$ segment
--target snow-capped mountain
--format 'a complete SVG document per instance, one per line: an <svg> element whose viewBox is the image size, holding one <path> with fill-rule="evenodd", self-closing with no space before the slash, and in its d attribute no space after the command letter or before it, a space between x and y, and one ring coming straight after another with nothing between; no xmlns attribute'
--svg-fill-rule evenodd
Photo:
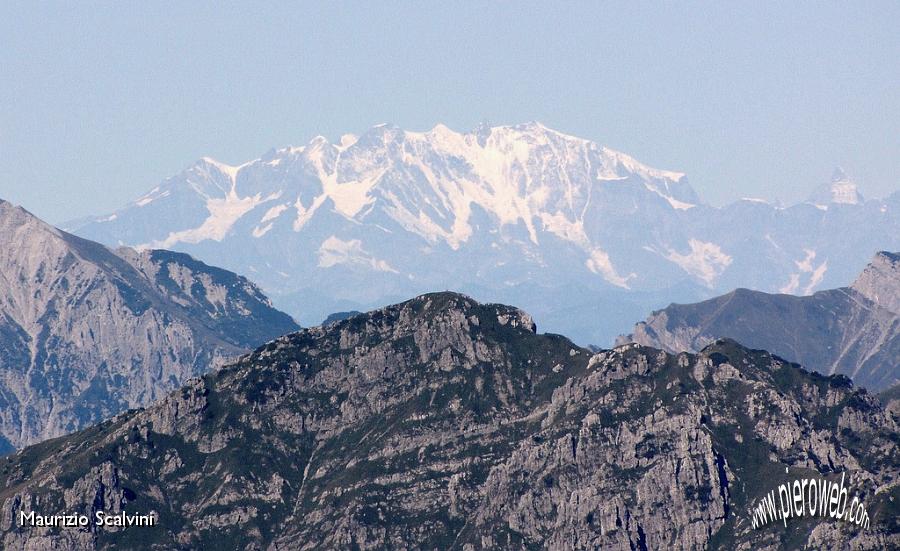
<svg viewBox="0 0 900 551"><path fill-rule="evenodd" d="M566 332L582 342L608 344L621 328L670 301L691 301L739 286L797 293L848 283L876 249L900 248L900 193L886 201L840 202L823 209L808 203L785 209L749 199L720 209L704 205L681 173L651 168L618 151L532 123L515 126L486 127L462 134L441 125L421 134L382 124L359 136L345 135L334 144L319 136L304 146L279 149L236 167L205 158L112 215L69 224L77 234L106 243L180 250L244 274L260 283L278 305L312 324L334 311L372 307L421 292L452 288L482 299L518 303L534 313L544 329Z"/></svg>

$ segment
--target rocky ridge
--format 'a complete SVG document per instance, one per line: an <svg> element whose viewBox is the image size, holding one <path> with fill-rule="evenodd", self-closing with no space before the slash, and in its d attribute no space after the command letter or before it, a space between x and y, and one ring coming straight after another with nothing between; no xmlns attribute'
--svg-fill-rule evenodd
<svg viewBox="0 0 900 551"><path fill-rule="evenodd" d="M299 328L290 317L276 310L256 286L236 274L206 265L182 253L159 250L136 251L124 248L113 250L53 228L19 207L0 200L0 453L93 424L116 413L153 402L189 379L274 337Z"/></svg>
<svg viewBox="0 0 900 551"><path fill-rule="evenodd" d="M808 296L796 296L739 289L716 298L693 304L674 304L653 313L646 320L635 325L632 333L619 338L618 343L635 342L673 352L684 351L696 352L720 337L732 338L751 347L765 349L824 374L842 374L875 393L900 383L900 255L880 251L850 287L821 291Z"/></svg>
<svg viewBox="0 0 900 551"><path fill-rule="evenodd" d="M850 287L874 303L890 311L900 315L900 253L893 253L881 250L857 278Z"/></svg>
<svg viewBox="0 0 900 551"><path fill-rule="evenodd" d="M4 548L105 549L241 548L252 549L728 549L828 548L883 549L900 544L897 421L870 394L852 388L847 378L818 376L762 351L747 349L730 340L717 341L697 354L673 354L634 344L593 353L559 336L537 334L532 318L514 307L479 304L461 295L440 293L281 337L226 367L195 380L148 409L130 412L81 432L29 448L0 461L0 537ZM873 519L869 531L827 519L801 519L753 530L748 509L780 481L806 476L838 477L845 471ZM160 521L155 528L18 528L18 511L91 513L96 510L156 513Z"/></svg>

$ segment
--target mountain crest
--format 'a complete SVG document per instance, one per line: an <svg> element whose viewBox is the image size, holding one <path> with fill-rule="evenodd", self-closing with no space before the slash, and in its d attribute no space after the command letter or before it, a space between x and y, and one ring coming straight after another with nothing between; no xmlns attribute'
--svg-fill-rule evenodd
<svg viewBox="0 0 900 551"><path fill-rule="evenodd" d="M838 204L847 204L854 205L862 203L864 200L863 195L859 192L857 183L849 177L841 167L836 167L832 175L830 182L818 188L810 197L808 202L819 205Z"/></svg>
<svg viewBox="0 0 900 551"><path fill-rule="evenodd" d="M112 246L125 245L143 249L175 249L252 278L305 325L314 325L333 312L368 309L431 290L449 288L520 305L534 313L550 331L572 335L580 343L609 344L621 328L668 301L691 302L739 287L810 292L852 281L873 250L898 248L896 199L841 206L839 216L828 210L833 201L861 201L856 193L826 190L818 211L805 204L784 207L747 200L719 208L704 204L682 172L652 168L626 153L531 122L511 125L482 125L464 132L439 124L419 132L384 124L332 142L320 135L301 146L276 149L241 165L202 160L119 211L71 226L79 235ZM855 185L839 172L833 185L853 191ZM597 321L593 310L602 308L608 317Z"/></svg>
<svg viewBox="0 0 900 551"><path fill-rule="evenodd" d="M850 287L855 290L876 304L900 316L900 253L893 253L885 251L879 251Z"/></svg>
<svg viewBox="0 0 900 551"><path fill-rule="evenodd" d="M277 339L221 369L189 383L147 409L127 412L93 428L23 450L5 461L0 472L0 547L7 549L463 549L742 549L778 547L783 529L753 530L746 512L778 484L795 477L838 479L847 470L871 517L871 529L830 530L835 522L811 529L799 522L789 526L792 548L896 549L896 422L868 393L852 388L844 378L812 374L767 353L722 340L696 354L666 352L636 345L593 353L558 335L540 335L510 322L528 320L514 307L478 303L457 293L435 293L322 327L305 329ZM13 521L23 512L46 510L49 503L91 517L98 509L114 515L155 512L157 525L125 529L50 530L21 528Z"/></svg>
<svg viewBox="0 0 900 551"><path fill-rule="evenodd" d="M0 453L35 441L61 435L123 410L149 403L189 377L194 376L273 337L298 328L288 315L273 309L269 301L255 285L236 274L204 264L185 254L158 250L140 252L126 248L112 249L54 228L23 209L0 200L0 414Z"/></svg>
<svg viewBox="0 0 900 551"><path fill-rule="evenodd" d="M900 254L882 251L878 253L850 287L820 291L808 296L795 296L787 294L770 294L755 290L741 289L695 304L674 304L655 312L646 320L635 325L632 334L618 338L620 343L635 342L664 349L671 352L701 350L709 343L721 337L735 338L745 345L766 350L824 373L847 375L858 385L877 392L891 387L900 381L897 359L900 355Z"/></svg>

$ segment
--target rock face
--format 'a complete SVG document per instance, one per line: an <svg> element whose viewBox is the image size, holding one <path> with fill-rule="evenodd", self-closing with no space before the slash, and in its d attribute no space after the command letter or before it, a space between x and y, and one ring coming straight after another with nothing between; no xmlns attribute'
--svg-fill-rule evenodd
<svg viewBox="0 0 900 551"><path fill-rule="evenodd" d="M51 227L22 209L0 200L0 448L7 450L76 430L127 409L148 404L225 359L239 355L265 341L298 328L290 317L274 309L258 288L245 279L227 271L205 265L184 254L158 250L139 252L125 248L114 251Z"/></svg>
<svg viewBox="0 0 900 551"><path fill-rule="evenodd" d="M723 337L733 338L748 346L767 350L825 374L845 374L857 384L878 392L900 382L900 255L880 251L851 287L824 291L801 297L740 289L719 297L695 304L675 304L654 313L645 321L637 324L630 335L620 337L619 343L634 342L663 349L671 352L700 350L714 340Z"/></svg>
<svg viewBox="0 0 900 551"><path fill-rule="evenodd" d="M850 287L874 303L892 312L900 314L900 254L883 251L878 253L872 261Z"/></svg>
<svg viewBox="0 0 900 551"><path fill-rule="evenodd" d="M748 198L719 209L703 204L682 173L652 168L616 150L533 123L456 132L440 124L428 132L413 132L387 125L376 126L359 137L346 136L334 144L319 136L304 146L282 148L235 167L205 157L117 212L68 224L74 234L103 243L175 249L254 278L277 304L305 325L316 325L331 312L369 309L434 290L455 289L484 300L516 304L532 312L547 330L568 335L578 343L608 346L621 331L648 312L673 302L696 302L739 287L804 294L849 283L876 249L900 249L900 192L882 200L862 200L851 181L839 172L823 197L785 208Z"/></svg>
<svg viewBox="0 0 900 551"><path fill-rule="evenodd" d="M425 295L402 304L278 338L236 362L192 382L146 410L129 412L79 433L28 448L0 462L0 540L7 549L567 549L836 548L883 549L899 545L897 421L872 396L852 388L846 378L821 376L731 341L718 341L698 354L671 354L634 344L594 354L557 335L538 335L531 317L512 307L478 304L459 294ZM749 508L781 481L812 476L838 479L845 470L853 492L861 492L872 523L867 531L833 519L807 518L752 529ZM19 512L91 514L95 511L157 514L155 527L63 529L19 527Z"/></svg>

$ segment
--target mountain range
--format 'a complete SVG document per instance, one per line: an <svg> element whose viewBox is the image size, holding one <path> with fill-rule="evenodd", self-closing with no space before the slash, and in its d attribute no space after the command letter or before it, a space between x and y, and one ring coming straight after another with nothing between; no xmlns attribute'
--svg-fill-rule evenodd
<svg viewBox="0 0 900 551"><path fill-rule="evenodd" d="M876 250L900 250L900 191L883 200L864 200L852 180L840 171L806 202L785 208L750 198L719 208L704 204L683 173L652 168L619 151L533 123L480 128L462 134L439 124L427 132L406 131L391 125L378 125L359 136L345 135L333 143L320 136L303 146L278 149L235 167L206 157L114 213L70 222L64 226L80 236L114 246L175 249L255 279L279 306L310 326L335 311L364 310L428 291L454 289L488 300L519 304L533 313L548 330L568 334L578 343L608 344L627 326L669 302L695 302L738 287L799 294L847 284Z"/></svg>
<svg viewBox="0 0 900 551"><path fill-rule="evenodd" d="M853 379L854 383L878 392L900 383L900 254L880 251L849 287L820 291L808 296L772 294L742 289L696 304L675 304L654 313L645 321L638 323L631 334L620 338L619 343L634 342L671 351L698 351L720 337L733 338L748 346L764 349L826 374L841 373Z"/></svg>
<svg viewBox="0 0 900 551"><path fill-rule="evenodd" d="M291 317L277 310L254 284L232 272L209 266L182 253L154 250L111 249L52 227L21 208L0 200L0 453L93 424L122 411L153 402L189 379L274 337L298 329Z"/></svg>
<svg viewBox="0 0 900 551"><path fill-rule="evenodd" d="M886 549L900 546L897 422L872 395L853 387L845 377L814 374L763 351L721 339L696 354L673 354L634 344L594 353L558 335L538 334L531 316L516 308L476 302L460 294L438 293L281 337L217 371L194 380L147 409L127 412L89 429L37 445L0 460L0 540L4 549L461 549ZM841 482L851 496L862 499L871 524L865 528L831 518L805 516L754 528L751 509L780 483L811 478ZM159 521L153 526L64 528L19 526L20 514L62 512L75 515L148 515Z"/></svg>

